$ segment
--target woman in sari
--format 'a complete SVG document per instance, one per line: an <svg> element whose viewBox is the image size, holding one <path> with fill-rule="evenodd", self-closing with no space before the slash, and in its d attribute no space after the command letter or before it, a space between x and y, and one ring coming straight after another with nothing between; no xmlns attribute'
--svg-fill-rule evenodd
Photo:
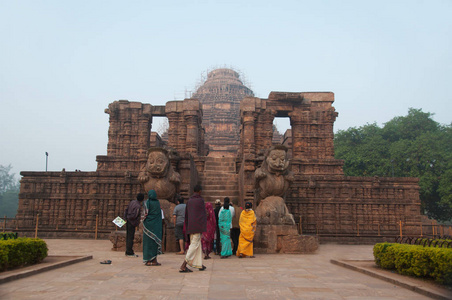
<svg viewBox="0 0 452 300"><path fill-rule="evenodd" d="M240 258L247 257L254 258L253 251L253 241L256 228L256 217L254 212L252 209L252 202L246 202L245 209L241 214L239 223L240 227L239 245L236 254Z"/></svg>
<svg viewBox="0 0 452 300"><path fill-rule="evenodd" d="M157 198L156 192L153 190L148 191L148 198L145 203L145 217L143 221L143 260L146 266L160 266L161 264L157 262L157 255L162 254L161 248L162 228L162 214L161 210L160 203Z"/></svg>
<svg viewBox="0 0 452 300"><path fill-rule="evenodd" d="M230 231L232 219L232 217L231 213L229 209L229 203L225 203L222 210L219 215L219 227L220 231L221 251L221 259L226 258L232 255L232 251L230 235Z"/></svg>
<svg viewBox="0 0 452 300"><path fill-rule="evenodd" d="M208 203L205 203L207 219L207 231L202 234L202 240L201 238L202 246L202 250L205 256L204 259L208 259L212 258L208 255L213 251L213 243L215 238L216 226L216 221L214 211L211 203L207 202Z"/></svg>

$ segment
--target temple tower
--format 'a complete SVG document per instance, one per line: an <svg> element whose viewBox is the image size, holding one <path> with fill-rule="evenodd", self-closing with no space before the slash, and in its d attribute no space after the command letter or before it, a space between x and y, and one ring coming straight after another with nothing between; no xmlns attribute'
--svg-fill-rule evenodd
<svg viewBox="0 0 452 300"><path fill-rule="evenodd" d="M250 89L243 84L238 73L234 70L222 68L214 70L208 73L207 79L203 85L198 89L192 97L199 100L202 104L203 108L203 125L205 129L205 141L209 148L209 156L213 157L232 156L236 156L239 147L240 135L239 137L240 121L240 101L247 96L252 96L255 94Z"/></svg>

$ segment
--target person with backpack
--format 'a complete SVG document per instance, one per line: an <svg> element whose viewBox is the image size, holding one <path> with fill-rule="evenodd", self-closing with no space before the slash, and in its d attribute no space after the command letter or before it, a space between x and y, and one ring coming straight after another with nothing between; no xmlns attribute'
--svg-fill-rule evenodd
<svg viewBox="0 0 452 300"><path fill-rule="evenodd" d="M138 193L136 199L131 201L126 209L124 214L124 218L126 221L126 250L125 255L129 257L139 257L134 253L133 246L136 227L138 227L140 223L141 215L140 213L143 200L144 200L144 194Z"/></svg>

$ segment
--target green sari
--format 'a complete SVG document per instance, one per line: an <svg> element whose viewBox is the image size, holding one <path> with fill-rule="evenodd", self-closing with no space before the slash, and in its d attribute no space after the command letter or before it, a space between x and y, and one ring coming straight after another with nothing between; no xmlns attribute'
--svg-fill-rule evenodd
<svg viewBox="0 0 452 300"><path fill-rule="evenodd" d="M218 223L220 232L221 250L221 256L230 256L232 255L232 251L230 233L231 222L232 220L231 213L229 209L223 209L220 214Z"/></svg>
<svg viewBox="0 0 452 300"><path fill-rule="evenodd" d="M143 221L143 258L144 262L151 261L155 259L157 255L162 254L161 248L162 230L162 215L161 210L160 203L157 199L156 193L153 189L148 192L148 198L145 203L145 211L146 215Z"/></svg>

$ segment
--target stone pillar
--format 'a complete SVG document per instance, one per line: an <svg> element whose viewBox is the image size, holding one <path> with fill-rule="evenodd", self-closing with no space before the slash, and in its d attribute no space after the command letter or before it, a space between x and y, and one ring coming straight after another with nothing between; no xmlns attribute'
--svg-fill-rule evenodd
<svg viewBox="0 0 452 300"><path fill-rule="evenodd" d="M254 157L256 153L255 134L255 123L257 115L256 112L248 111L242 113L242 117L243 131L242 143L243 145L242 149L244 157L250 155Z"/></svg>
<svg viewBox="0 0 452 300"><path fill-rule="evenodd" d="M201 147L199 147L200 140L200 136L201 124L202 113L199 101L196 99L185 99L183 102L183 113L186 130L185 145L183 152L186 152L194 154L199 154L198 151Z"/></svg>
<svg viewBox="0 0 452 300"><path fill-rule="evenodd" d="M261 107L261 99L253 97L246 97L241 101L240 106L242 127L241 140L241 152L243 157L250 157L254 158L256 154L256 123L258 116L257 110Z"/></svg>
<svg viewBox="0 0 452 300"><path fill-rule="evenodd" d="M325 142L325 150L326 158L330 159L334 159L334 133L333 129L334 123L338 115L339 114L335 111L334 107L329 107L325 113L324 119L326 124L325 125L325 130L328 134L328 138Z"/></svg>
<svg viewBox="0 0 452 300"><path fill-rule="evenodd" d="M183 119L183 106L182 101L168 101L165 107L165 113L168 119L169 124L168 133L168 146L169 146L175 149L179 152L185 152L185 144L186 136L185 138L186 130L186 125Z"/></svg>
<svg viewBox="0 0 452 300"><path fill-rule="evenodd" d="M198 136L199 132L197 124L198 124L198 117L195 115L185 115L184 118L187 126L186 145L185 152L196 154L198 150Z"/></svg>
<svg viewBox="0 0 452 300"><path fill-rule="evenodd" d="M258 140L256 144L257 144L258 149L267 149L271 147L272 146L273 130L273 121L275 116L275 112L271 110L266 110L265 112L260 114L258 118L258 123L257 127L259 132L258 136L259 136Z"/></svg>
<svg viewBox="0 0 452 300"><path fill-rule="evenodd" d="M151 105L138 102L130 102L126 100L119 100L109 104L105 112L110 115L110 124L108 134L107 156L97 156L98 170L138 170L139 166L138 160L143 159L145 155L144 151L149 147L150 139L150 132L152 120Z"/></svg>
<svg viewBox="0 0 452 300"><path fill-rule="evenodd" d="M290 113L289 114L292 131L292 154L293 158L306 158L305 152L306 152L307 145L305 137L307 129L305 126L309 119L309 112L296 110Z"/></svg>
<svg viewBox="0 0 452 300"><path fill-rule="evenodd" d="M178 114L174 111L170 111L172 112L167 112L167 116L169 125L168 132L168 146L169 146L179 151L178 138Z"/></svg>

